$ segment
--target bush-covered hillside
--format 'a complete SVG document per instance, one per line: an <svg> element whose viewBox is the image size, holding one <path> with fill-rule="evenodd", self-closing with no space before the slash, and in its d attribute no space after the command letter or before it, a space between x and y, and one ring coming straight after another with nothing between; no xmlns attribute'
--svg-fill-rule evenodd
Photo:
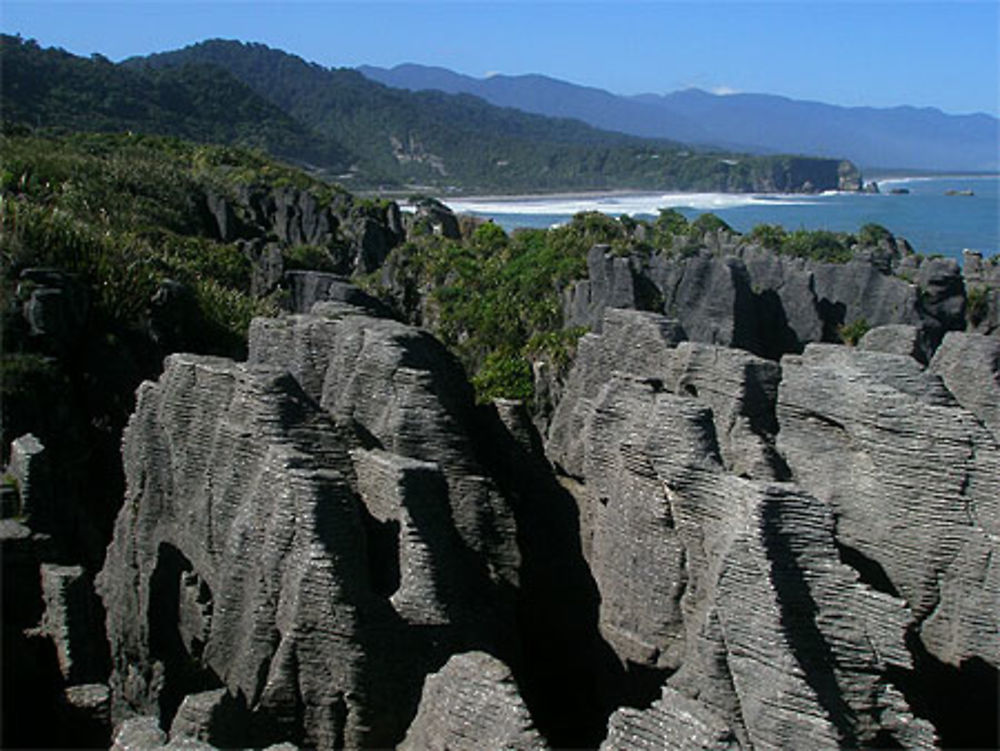
<svg viewBox="0 0 1000 751"><path fill-rule="evenodd" d="M1 36L0 45L2 108L5 120L36 128L153 133L262 149L317 173L347 181L354 188L428 186L441 191L539 191L613 188L734 191L819 190L838 187L844 162L804 157L757 157L690 150L670 141L645 139L603 131L573 120L548 118L493 106L473 96L397 90L369 81L356 71L327 69L263 45L215 40L176 51L114 64L97 54L87 59L11 36Z"/></svg>

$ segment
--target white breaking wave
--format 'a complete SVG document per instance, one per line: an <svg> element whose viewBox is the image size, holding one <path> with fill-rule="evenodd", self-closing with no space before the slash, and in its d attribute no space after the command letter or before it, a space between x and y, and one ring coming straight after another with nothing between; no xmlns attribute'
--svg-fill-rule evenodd
<svg viewBox="0 0 1000 751"><path fill-rule="evenodd" d="M794 194L669 193L668 194L623 194L583 197L461 199L445 201L455 213L469 213L492 215L571 215L584 211L598 211L611 215L657 215L660 209L674 208L709 211L764 204L797 205L815 205L821 202L815 198Z"/></svg>

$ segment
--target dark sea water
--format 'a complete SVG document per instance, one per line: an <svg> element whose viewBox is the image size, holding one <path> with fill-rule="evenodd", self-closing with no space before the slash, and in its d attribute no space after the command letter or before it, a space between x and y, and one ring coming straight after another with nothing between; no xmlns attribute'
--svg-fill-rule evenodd
<svg viewBox="0 0 1000 751"><path fill-rule="evenodd" d="M690 218L708 211L713 212L738 231L747 232L760 223L779 224L790 230L802 228L854 232L867 223L876 223L907 239L916 251L927 255L938 254L959 259L963 249L975 250L988 257L1000 252L1000 176L984 177L949 177L890 179L879 180L881 194L829 193L818 195L754 195L707 193L643 193L580 197L464 200L447 201L455 211L491 218L507 230L519 227L548 227L568 221L577 211L596 210L615 216L624 214L654 218L660 208L676 208ZM973 196L945 195L949 190L974 192ZM908 189L909 195L891 195L888 191L894 188Z"/></svg>

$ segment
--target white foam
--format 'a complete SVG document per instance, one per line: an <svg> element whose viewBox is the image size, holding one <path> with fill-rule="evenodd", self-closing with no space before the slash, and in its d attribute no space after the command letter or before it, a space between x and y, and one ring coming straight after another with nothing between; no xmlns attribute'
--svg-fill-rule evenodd
<svg viewBox="0 0 1000 751"><path fill-rule="evenodd" d="M598 211L612 215L657 215L660 209L675 208L709 211L764 204L799 205L814 205L820 202L816 198L794 194L672 193L621 194L586 197L460 199L447 201L447 205L455 212L494 215L571 215L584 211Z"/></svg>

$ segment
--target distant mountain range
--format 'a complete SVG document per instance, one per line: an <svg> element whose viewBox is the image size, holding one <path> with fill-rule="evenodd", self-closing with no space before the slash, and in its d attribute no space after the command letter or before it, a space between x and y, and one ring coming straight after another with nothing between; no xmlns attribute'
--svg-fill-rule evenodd
<svg viewBox="0 0 1000 751"><path fill-rule="evenodd" d="M261 148L352 187L437 192L475 191L502 192L628 189L752 192L821 190L856 185L859 174L852 164L830 157L752 155L688 147L674 141L598 129L579 120L538 115L491 104L479 97L430 91L416 93L375 83L353 69L329 69L265 45L216 40L115 64L98 54L83 58L18 37L3 36L0 48L3 119L35 128L142 132Z"/></svg>
<svg viewBox="0 0 1000 751"><path fill-rule="evenodd" d="M373 81L413 91L428 90L472 94L494 104L544 115L576 118L597 127L643 137L660 138L754 153L796 153L849 158L864 169L900 169L944 171L997 171L1000 167L1000 120L987 114L951 115L932 108L897 107L891 108L843 107L764 94L715 95L695 88L663 95L624 96L539 75L470 77L443 68L406 64L389 69L366 66L357 69Z"/></svg>

